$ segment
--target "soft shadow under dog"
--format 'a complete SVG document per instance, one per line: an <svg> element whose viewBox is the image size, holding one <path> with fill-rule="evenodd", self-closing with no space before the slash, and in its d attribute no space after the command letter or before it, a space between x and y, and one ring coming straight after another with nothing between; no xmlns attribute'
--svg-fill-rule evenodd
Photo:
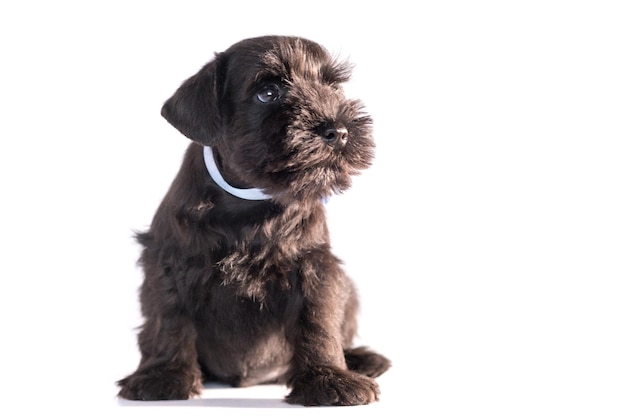
<svg viewBox="0 0 626 417"><path fill-rule="evenodd" d="M223 397L209 398L194 398L186 400L148 401L140 401L128 400L118 397L118 405L125 407L202 407L225 408L258 409L289 408L301 408L304 406L291 404L287 403L282 397L278 398L257 398L251 397L245 398L227 398ZM204 391L213 391L217 392L221 389L235 389L227 385L214 383L205 383L203 387Z"/></svg>

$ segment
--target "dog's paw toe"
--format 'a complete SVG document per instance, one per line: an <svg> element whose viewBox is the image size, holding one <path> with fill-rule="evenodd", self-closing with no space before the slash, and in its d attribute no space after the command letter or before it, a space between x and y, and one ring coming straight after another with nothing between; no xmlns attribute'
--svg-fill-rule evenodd
<svg viewBox="0 0 626 417"><path fill-rule="evenodd" d="M154 401L161 400L185 400L200 393L201 382L199 377L193 373L175 372L164 370L151 369L144 371L139 371L117 382L120 389L118 396L130 400Z"/></svg>
<svg viewBox="0 0 626 417"><path fill-rule="evenodd" d="M367 404L378 400L379 392L378 384L372 378L346 370L327 367L329 368L317 368L294 378L291 384L292 390L286 398L287 403L309 406L320 405L337 405L346 406Z"/></svg>

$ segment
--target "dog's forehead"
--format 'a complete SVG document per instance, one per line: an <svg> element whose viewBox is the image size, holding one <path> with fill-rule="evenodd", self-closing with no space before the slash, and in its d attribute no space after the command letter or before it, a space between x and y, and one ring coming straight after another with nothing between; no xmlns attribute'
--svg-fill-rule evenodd
<svg viewBox="0 0 626 417"><path fill-rule="evenodd" d="M260 58L260 64L258 68L260 72L267 71L271 71L280 74L289 78L299 77L309 79L318 77L332 65L332 60L327 52L323 48L316 44L297 41L298 42L280 43L274 47L263 52Z"/></svg>
<svg viewBox="0 0 626 417"><path fill-rule="evenodd" d="M349 64L339 61L331 56L327 50L317 43L301 38L273 37L254 39L232 50L233 58L237 63L237 67L245 67L254 70L248 75L253 75L251 82L266 78L276 78L290 80L298 79L321 80L331 83L347 81L351 69Z"/></svg>

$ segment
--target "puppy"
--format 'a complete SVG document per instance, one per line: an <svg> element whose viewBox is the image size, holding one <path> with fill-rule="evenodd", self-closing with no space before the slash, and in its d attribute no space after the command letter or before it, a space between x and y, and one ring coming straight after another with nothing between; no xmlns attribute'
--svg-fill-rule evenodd
<svg viewBox="0 0 626 417"><path fill-rule="evenodd" d="M269 36L243 40L218 55L195 75L185 81L161 109L166 120L191 140L179 173L155 215L149 230L136 236L143 248L140 261L146 275L140 291L141 308L145 321L137 338L142 357L136 372L118 382L121 397L134 400L183 400L200 393L203 381L221 381L237 387L263 383L284 383L291 389L286 402L307 405L359 405L378 400L379 388L374 379L388 369L390 360L363 347L351 347L356 332L357 294L331 249L322 200L351 186L351 177L371 164L374 153L372 122L359 101L344 98L341 84L349 79L351 67L332 58L325 49L311 41L294 37Z"/></svg>

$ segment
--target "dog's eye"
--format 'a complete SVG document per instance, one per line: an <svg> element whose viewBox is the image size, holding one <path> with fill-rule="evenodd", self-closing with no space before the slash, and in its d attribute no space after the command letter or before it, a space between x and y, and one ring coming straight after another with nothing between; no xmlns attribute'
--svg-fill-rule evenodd
<svg viewBox="0 0 626 417"><path fill-rule="evenodd" d="M260 102L265 103L270 103L275 101L279 99L282 95L281 90L278 85L274 84L268 84L263 87L257 94L257 98Z"/></svg>

